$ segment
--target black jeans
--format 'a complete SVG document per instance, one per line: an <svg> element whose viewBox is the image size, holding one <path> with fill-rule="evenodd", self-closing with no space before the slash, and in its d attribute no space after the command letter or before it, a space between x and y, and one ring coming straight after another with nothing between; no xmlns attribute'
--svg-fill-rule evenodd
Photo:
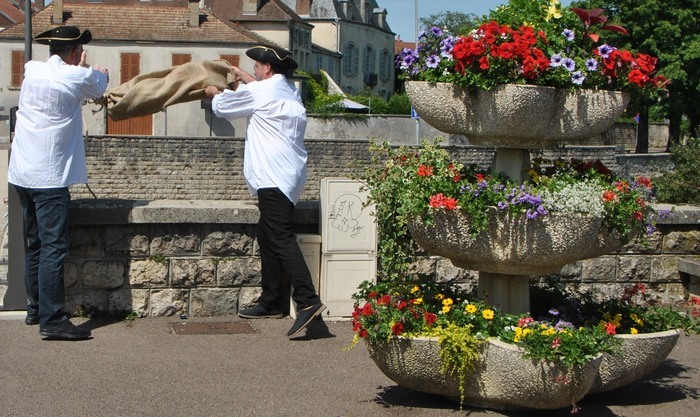
<svg viewBox="0 0 700 417"><path fill-rule="evenodd" d="M278 188L257 189L260 215L257 230L257 238L260 249L262 269L262 294L259 301L268 310L281 310L284 305L283 297L288 293L282 286L284 281L283 274L289 274L289 279L293 288L292 297L298 307L303 308L321 301L315 290L310 273L292 230L292 216L295 206Z"/></svg>

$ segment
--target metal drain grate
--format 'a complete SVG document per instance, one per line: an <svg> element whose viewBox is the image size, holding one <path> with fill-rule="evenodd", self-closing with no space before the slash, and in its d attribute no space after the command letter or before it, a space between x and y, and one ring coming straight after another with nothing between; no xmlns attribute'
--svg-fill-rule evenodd
<svg viewBox="0 0 700 417"><path fill-rule="evenodd" d="M227 334L252 334L257 332L249 323L245 322L183 322L181 323L171 323L171 329L173 333L180 335L204 335Z"/></svg>

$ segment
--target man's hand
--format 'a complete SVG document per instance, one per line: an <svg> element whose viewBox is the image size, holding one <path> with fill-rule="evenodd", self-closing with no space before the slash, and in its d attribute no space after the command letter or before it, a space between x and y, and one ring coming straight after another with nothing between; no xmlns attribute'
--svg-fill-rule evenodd
<svg viewBox="0 0 700 417"><path fill-rule="evenodd" d="M240 81L246 84L250 82L255 81L255 77L240 68L235 66L231 66L231 73L234 74L235 78L236 81Z"/></svg>
<svg viewBox="0 0 700 417"><path fill-rule="evenodd" d="M206 96L210 98L213 98L218 94L222 92L216 87L214 86L209 85L211 86L206 87L205 92Z"/></svg>

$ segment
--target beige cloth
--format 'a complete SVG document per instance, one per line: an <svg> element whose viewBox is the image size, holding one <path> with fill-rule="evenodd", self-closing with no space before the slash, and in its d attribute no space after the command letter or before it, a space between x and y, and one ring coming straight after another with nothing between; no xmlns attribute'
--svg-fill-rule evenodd
<svg viewBox="0 0 700 417"><path fill-rule="evenodd" d="M207 98L204 91L207 86L212 85L222 90L234 81L234 76L230 71L231 65L224 60L190 62L164 70L139 75L127 82L107 91L102 99L94 101L98 104L106 105L110 117L116 121L156 113L171 105Z"/></svg>

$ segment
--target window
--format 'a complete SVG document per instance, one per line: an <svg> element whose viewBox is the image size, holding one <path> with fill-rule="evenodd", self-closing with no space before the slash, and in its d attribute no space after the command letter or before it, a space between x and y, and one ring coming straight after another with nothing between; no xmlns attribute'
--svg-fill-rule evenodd
<svg viewBox="0 0 700 417"><path fill-rule="evenodd" d="M176 66L184 64L189 62L193 59L192 58L191 54L174 54L176 53L172 54L172 66Z"/></svg>
<svg viewBox="0 0 700 417"><path fill-rule="evenodd" d="M391 65L392 61L391 56L388 50L384 49L380 55L379 73L380 77L383 81L389 81L391 74Z"/></svg>
<svg viewBox="0 0 700 417"><path fill-rule="evenodd" d="M336 78L335 69L335 61L333 58L329 57L328 60L327 73L332 77L335 79Z"/></svg>
<svg viewBox="0 0 700 417"><path fill-rule="evenodd" d="M10 87L20 87L23 80L24 72L24 51L18 50L12 50L11 53L11 78Z"/></svg>
<svg viewBox="0 0 700 417"><path fill-rule="evenodd" d="M367 45L364 50L363 65L364 65L363 70L365 74L375 73L376 61L376 55L374 50L371 45Z"/></svg>
<svg viewBox="0 0 700 417"><path fill-rule="evenodd" d="M140 53L121 53L120 78L120 84L127 82L138 75L139 75L140 71Z"/></svg>
<svg viewBox="0 0 700 417"><path fill-rule="evenodd" d="M240 57L241 56L237 55L222 54L219 59L227 61L230 65L235 66L240 66Z"/></svg>
<svg viewBox="0 0 700 417"><path fill-rule="evenodd" d="M344 54L343 71L346 76L353 76L357 75L359 68L359 56L358 50L354 43L350 42L345 45Z"/></svg>
<svg viewBox="0 0 700 417"><path fill-rule="evenodd" d="M316 58L316 72L320 72L323 66L323 56L321 55L317 55Z"/></svg>

